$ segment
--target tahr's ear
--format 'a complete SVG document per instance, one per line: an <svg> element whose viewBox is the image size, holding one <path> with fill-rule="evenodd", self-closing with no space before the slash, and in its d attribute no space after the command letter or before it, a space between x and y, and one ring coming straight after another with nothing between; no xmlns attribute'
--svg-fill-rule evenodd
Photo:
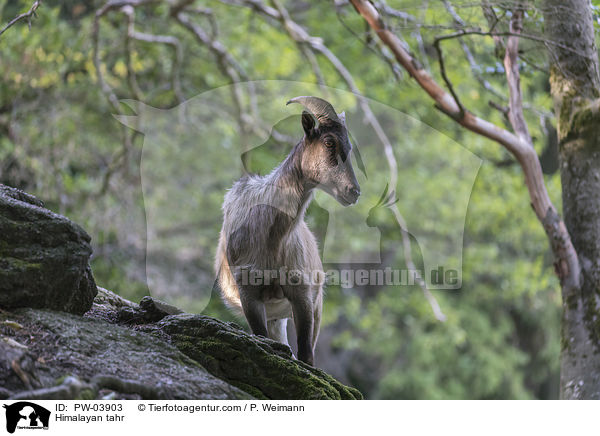
<svg viewBox="0 0 600 436"><path fill-rule="evenodd" d="M302 115L302 125L305 133L308 135L310 132L315 126L315 120L313 116L308 112L303 110Z"/></svg>

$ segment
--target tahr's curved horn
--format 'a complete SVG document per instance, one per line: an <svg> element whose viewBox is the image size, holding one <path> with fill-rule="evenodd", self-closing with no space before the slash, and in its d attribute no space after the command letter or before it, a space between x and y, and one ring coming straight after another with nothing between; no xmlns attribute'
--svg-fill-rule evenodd
<svg viewBox="0 0 600 436"><path fill-rule="evenodd" d="M310 96L300 96L291 99L285 104L287 105L291 103L298 103L302 105L312 113L320 123L334 122L340 124L342 124L333 107L329 102L318 97Z"/></svg>

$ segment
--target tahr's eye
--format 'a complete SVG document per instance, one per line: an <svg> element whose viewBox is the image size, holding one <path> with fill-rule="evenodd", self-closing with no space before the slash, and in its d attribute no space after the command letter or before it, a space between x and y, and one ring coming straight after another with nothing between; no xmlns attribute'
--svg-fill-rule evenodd
<svg viewBox="0 0 600 436"><path fill-rule="evenodd" d="M329 139L325 139L324 142L325 146L329 147L333 147L335 144L332 140L328 138Z"/></svg>

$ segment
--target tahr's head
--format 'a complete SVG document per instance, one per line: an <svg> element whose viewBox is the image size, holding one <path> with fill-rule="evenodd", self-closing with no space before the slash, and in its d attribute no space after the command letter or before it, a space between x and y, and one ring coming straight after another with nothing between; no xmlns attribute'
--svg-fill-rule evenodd
<svg viewBox="0 0 600 436"><path fill-rule="evenodd" d="M357 202L360 192L360 188L353 169L350 156L352 148L347 132L344 113L337 115L331 104L321 98L309 96L302 96L291 99L288 103L299 103L309 110L302 113L302 124L305 134L302 145L301 168L303 175L318 187L331 195L343 206L348 206Z"/></svg>

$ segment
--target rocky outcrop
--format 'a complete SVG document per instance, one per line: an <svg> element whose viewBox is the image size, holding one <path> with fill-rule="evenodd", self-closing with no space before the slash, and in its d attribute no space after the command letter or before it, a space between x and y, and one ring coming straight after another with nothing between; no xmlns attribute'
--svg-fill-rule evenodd
<svg viewBox="0 0 600 436"><path fill-rule="evenodd" d="M27 308L0 312L0 387L0 398L24 399L125 398L152 399L361 399L361 393L343 385L324 372L294 359L288 346L249 334L233 323L225 323L210 317L182 313L171 315L164 312L160 320L146 321L152 317L157 318L157 308L165 304L146 296L144 306L128 301L109 291L100 288L92 309L83 317L62 312Z"/></svg>
<svg viewBox="0 0 600 436"><path fill-rule="evenodd" d="M108 395L113 391L115 396L151 399L233 399L250 398L251 396L211 375L196 362L183 354L175 347L156 337L102 320L53 311L30 309L18 309L9 315L0 312L0 322L19 326L10 337L10 342L0 343L4 352L0 353L3 369L0 373L0 384L16 398L39 396L35 391L49 388L61 383L68 376L75 377L82 382L75 396L91 398ZM24 390L33 390L33 393L18 393Z"/></svg>
<svg viewBox="0 0 600 436"><path fill-rule="evenodd" d="M89 264L89 259L92 252L89 235L79 226L68 219L45 208L40 200L20 190L0 185L0 307L7 308L25 307L38 308L47 308L79 314L86 312L91 306L96 293L96 287Z"/></svg>

